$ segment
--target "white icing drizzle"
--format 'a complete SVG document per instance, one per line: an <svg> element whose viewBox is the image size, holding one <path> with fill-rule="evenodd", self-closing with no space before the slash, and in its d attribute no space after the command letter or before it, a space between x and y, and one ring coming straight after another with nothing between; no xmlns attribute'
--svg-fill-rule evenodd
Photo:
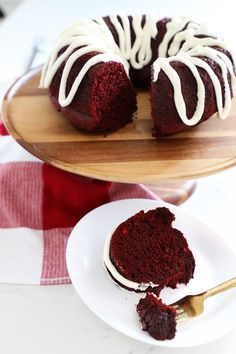
<svg viewBox="0 0 236 354"><path fill-rule="evenodd" d="M215 93L218 112L218 116L222 119L225 119L229 114L231 107L231 96L230 87L228 81L228 72L231 79L231 85L234 95L236 91L236 79L231 62L227 56L216 49L208 47L198 46L186 53L181 51L175 56L167 58L159 58L153 63L154 75L153 82L157 81L161 69L166 74L172 84L174 91L174 99L176 108L179 115L184 124L191 126L197 124L200 120L204 111L205 103L205 86L198 72L197 67L203 68L208 73L213 85ZM179 75L170 64L172 62L180 62L186 65L192 73L196 81L197 87L197 103L195 112L191 118L188 118L186 114L186 107L181 88L181 81ZM224 82L223 93L219 79L212 69L209 63L198 57L204 57L212 60L220 66L223 82ZM224 102L224 108L223 105L223 100Z"/></svg>
<svg viewBox="0 0 236 354"><path fill-rule="evenodd" d="M168 56L167 53L168 46L170 41L176 36L179 31L183 30L183 29L187 24L189 21L189 20L185 18L181 18L179 19L174 19L166 24L166 32L162 41L159 46L158 51L158 56L159 58L164 57L164 58ZM177 39L178 41L178 36Z"/></svg>
<svg viewBox="0 0 236 354"><path fill-rule="evenodd" d="M225 49L226 49L226 45L225 44L222 40L211 38L200 38L194 37L190 40L187 40L183 45L180 51L186 52L189 50L198 46L203 46L212 47L210 46L219 47Z"/></svg>
<svg viewBox="0 0 236 354"><path fill-rule="evenodd" d="M62 75L60 88L59 89L59 102L62 107L69 105L72 101L81 82L83 78L89 69L94 65L100 62L107 62L112 61L119 62L124 65L128 76L128 70L127 66L123 62L121 57L115 54L111 53L104 53L96 55L88 60L83 67L74 81L70 91L66 97L65 88L68 76L71 69L73 65L78 58L83 55L82 53L88 52L89 45L88 47L82 48L77 51L71 55L67 61Z"/></svg>
<svg viewBox="0 0 236 354"><path fill-rule="evenodd" d="M231 96L230 87L228 81L228 73L230 76L233 97L236 93L236 79L232 63L226 54L220 52L217 48L227 49L224 41L217 38L213 38L203 23L203 25L191 22L185 18L181 18L170 21L166 26L166 32L162 42L159 47L158 54L159 58L153 63L153 82L157 81L159 73L161 70L166 74L174 89L174 100L177 112L185 125L192 126L197 124L201 119L204 111L205 103L205 87L196 67L202 68L207 72L212 82L215 92L218 114L221 119L225 119L229 114L231 107ZM180 62L187 66L191 71L196 81L197 87L197 102L196 109L192 117L188 118L186 114L186 107L181 88L181 81L179 75L171 66L170 62ZM210 59L220 66L223 82L223 93L219 79L212 69L210 64L198 57L204 57ZM199 38L200 34L204 37Z"/></svg>
<svg viewBox="0 0 236 354"><path fill-rule="evenodd" d="M139 283L129 280L121 275L117 270L113 264L110 259L110 243L114 230L107 238L105 244L103 254L103 259L102 261L105 268L107 270L111 273L112 277L125 287L130 289L144 291L149 287L157 287L158 285L151 282L147 283ZM115 282L115 284L119 285L119 284ZM125 289L121 287L121 289L123 289L124 290Z"/></svg>
<svg viewBox="0 0 236 354"><path fill-rule="evenodd" d="M162 41L158 49L158 56L159 58L163 57L164 58L177 55L181 51L187 52L190 49L200 45L205 46L211 46L220 47L226 50L226 46L224 41L217 38L212 38L212 36L207 28L206 24L200 24L193 22L188 19L184 17L180 17L172 20L166 24L166 32ZM203 38L199 38L200 34L204 36ZM181 48L182 42L183 44Z"/></svg>
<svg viewBox="0 0 236 354"><path fill-rule="evenodd" d="M59 103L62 107L68 106L72 101L81 82L88 70L97 63L113 61L123 64L128 76L129 63L134 69L140 69L149 63L152 57L151 43L151 39L156 37L157 33L156 22L158 20L151 15L146 15L146 20L142 28L142 17L139 13L135 13L132 17L132 27L135 33L135 42L131 45L131 27L129 19L127 15L112 15L109 17L118 35L119 41L119 47L115 42L111 33L103 18L98 18L94 20L83 20L79 21L64 32L56 43L54 48L51 53L48 61L43 70L40 83L40 87L47 88L49 87L57 71L65 60L66 62L63 71L59 89L59 95L58 99ZM66 91L67 81L72 67L76 60L83 55L93 51L100 53L91 58L82 68L75 80L67 96ZM58 54L65 46L69 46L62 54Z"/></svg>
<svg viewBox="0 0 236 354"><path fill-rule="evenodd" d="M158 75L161 70L166 74L171 82L174 89L174 97L175 105L179 115L184 123L187 125L194 125L200 120L204 110L204 106L205 88L197 69L193 62L191 57L187 58L185 53L179 53L176 57L166 58L161 58L153 64L154 72L154 81L157 81ZM186 112L186 107L182 93L181 88L181 82L179 77L176 71L170 66L171 61L176 61L176 60L188 66L196 80L197 84L197 94L198 98L196 111L191 119L188 119Z"/></svg>
<svg viewBox="0 0 236 354"><path fill-rule="evenodd" d="M132 46L131 43L131 31L130 22L127 15L119 15L122 25L120 23L117 16L113 15L109 17L118 34L119 39L119 43L120 53L123 58L130 62L131 66L135 69L140 69L149 63L152 57L151 44L151 39L156 37L157 33L156 23L157 19L156 19L150 14L146 15L146 20L144 25L142 28L142 17L139 13L135 13L132 17L132 26L135 33L135 40Z"/></svg>
<svg viewBox="0 0 236 354"><path fill-rule="evenodd" d="M129 66L137 70L141 69L149 63L152 57L151 42L157 35L157 18L147 13L144 25L142 25L143 16L138 13L133 13L131 24L128 16L123 14L109 16L109 20L114 27L118 37L119 44L117 45L110 30L102 17L92 20L80 20L62 33L61 37L57 41L42 72L40 87L47 88L51 85L53 78L60 67L65 62L60 83L58 102L63 107L68 106L72 101L82 80L90 68L98 63L114 61L122 64L128 76ZM236 95L236 79L232 63L226 54L220 52L217 48L228 49L221 39L215 38L210 34L205 24L199 24L183 17L170 20L166 25L166 31L163 39L159 46L157 54L158 58L153 64L154 82L158 81L158 76L161 70L167 75L174 88L174 100L177 111L182 121L189 126L197 124L200 120L204 111L205 103L205 88L197 68L202 68L207 72L212 82L215 91L218 115L221 119L225 119L229 114L231 107L231 97L230 86L228 82L228 75L230 76L232 93ZM181 88L181 82L178 74L171 65L172 62L181 62L190 69L196 81L197 87L197 102L196 109L192 117L188 118L186 114L186 107ZM67 83L70 72L77 59L89 52L97 53L86 62L75 79L68 93L66 91ZM205 57L218 64L221 70L224 86L222 91L220 82L210 65L199 57ZM131 26L134 32L135 36L133 44L131 42ZM59 52L66 47L65 52Z"/></svg>

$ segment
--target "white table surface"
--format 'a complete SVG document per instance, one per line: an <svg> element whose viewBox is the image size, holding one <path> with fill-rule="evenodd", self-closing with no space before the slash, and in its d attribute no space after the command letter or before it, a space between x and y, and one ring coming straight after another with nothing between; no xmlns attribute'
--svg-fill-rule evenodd
<svg viewBox="0 0 236 354"><path fill-rule="evenodd" d="M136 341L118 333L98 319L82 302L71 285L55 286L29 286L6 284L0 284L0 354L72 354L76 353L87 354L101 353L106 354L144 354L148 353L169 354L203 354L214 353L235 354L235 346L236 328L224 337L212 343L198 347L186 349L167 349L150 346ZM25 0L0 26L0 41L1 45L0 68L0 82L7 81L22 73L34 40L40 37L45 39L48 44L52 43L64 27L79 18L92 17L99 14L103 15L111 12L126 11L134 9L160 11L156 1L130 1L122 1L102 0L98 1L48 0ZM236 229L235 218L236 184L236 168L232 168L226 171L199 180L197 189L193 196L181 206L206 222L223 236L236 253ZM158 2L166 5L159 7L162 15L188 15L195 19L206 20L210 21L215 28L236 47L231 31L234 23L233 1L166 1Z"/></svg>

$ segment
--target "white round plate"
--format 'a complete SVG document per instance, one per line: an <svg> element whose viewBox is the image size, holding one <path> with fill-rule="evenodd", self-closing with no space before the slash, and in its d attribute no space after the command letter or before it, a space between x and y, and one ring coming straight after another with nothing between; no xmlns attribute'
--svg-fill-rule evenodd
<svg viewBox="0 0 236 354"><path fill-rule="evenodd" d="M100 318L115 329L126 335L146 343L166 347L191 347L215 340L233 328L235 323L236 305L236 288L228 291L206 300L204 314L197 318L177 325L177 333L173 340L157 341L141 328L135 306L143 295L123 291L109 279L102 265L102 257L104 244L107 236L114 228L129 217L142 209L145 211L166 205L175 215L176 219L173 225L183 232L194 255L196 262L196 267L194 277L187 286L183 284L176 289L165 289L160 293L163 301L169 304L186 295L203 291L235 276L236 262L236 257L221 237L205 224L178 207L153 200L141 199L127 199L106 204L99 207L90 212L79 221L73 230L68 241L66 256L68 271L75 289L86 305Z"/></svg>

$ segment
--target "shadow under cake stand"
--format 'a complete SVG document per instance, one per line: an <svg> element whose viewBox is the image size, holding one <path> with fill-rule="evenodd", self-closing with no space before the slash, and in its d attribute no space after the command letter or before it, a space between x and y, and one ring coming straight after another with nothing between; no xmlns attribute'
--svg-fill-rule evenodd
<svg viewBox="0 0 236 354"><path fill-rule="evenodd" d="M179 204L188 198L195 189L195 179L223 170L236 164L236 99L234 99L230 116L224 121L214 117L187 132L182 133L169 137L156 139L152 134L152 122L150 118L150 105L148 93L144 92L138 92L138 108L137 115L133 122L116 132L105 135L88 133L79 130L54 109L47 95L47 91L38 88L41 71L40 67L32 70L17 80L8 91L4 99L2 109L3 120L8 131L17 142L28 151L40 159L56 167L79 175L107 181L130 183L143 183L165 200L175 204Z"/></svg>

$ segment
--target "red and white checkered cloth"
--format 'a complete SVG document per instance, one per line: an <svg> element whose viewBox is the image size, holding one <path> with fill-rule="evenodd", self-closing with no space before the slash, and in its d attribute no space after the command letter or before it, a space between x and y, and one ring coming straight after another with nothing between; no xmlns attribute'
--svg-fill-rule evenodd
<svg viewBox="0 0 236 354"><path fill-rule="evenodd" d="M2 124L0 122L0 282L28 284L62 284L70 282L65 261L65 251L68 238L72 229L82 216L98 206L111 201L127 198L140 198L159 199L156 195L142 185L115 183L106 182L84 178L55 168L39 160L27 152L10 137Z"/></svg>

